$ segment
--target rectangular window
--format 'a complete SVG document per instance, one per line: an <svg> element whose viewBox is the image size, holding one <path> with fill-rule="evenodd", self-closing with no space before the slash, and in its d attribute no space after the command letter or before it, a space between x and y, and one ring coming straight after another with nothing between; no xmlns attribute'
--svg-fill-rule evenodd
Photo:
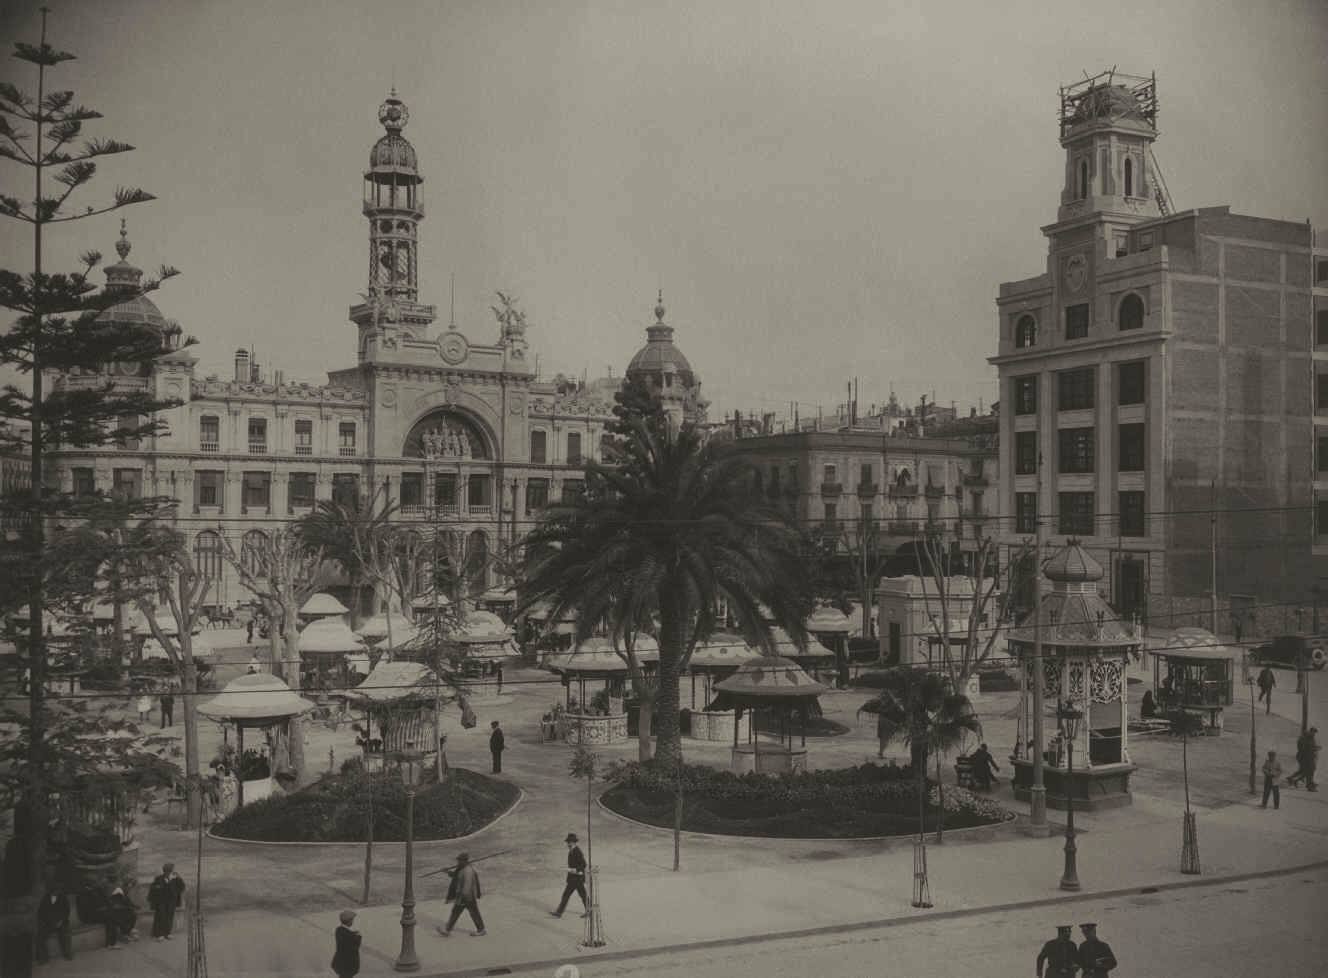
<svg viewBox="0 0 1328 978"><path fill-rule="evenodd" d="M467 480L467 506L472 509L481 509L489 507L492 501L491 489L492 485L491 477L486 474L472 474Z"/></svg>
<svg viewBox="0 0 1328 978"><path fill-rule="evenodd" d="M860 508L861 534L868 535L875 533L877 527L872 503L868 502L860 502Z"/></svg>
<svg viewBox="0 0 1328 978"><path fill-rule="evenodd" d="M1328 472L1328 436L1320 435L1317 439L1316 466L1316 471L1321 472ZM82 470L90 473L92 470ZM75 470L76 473L80 470Z"/></svg>
<svg viewBox="0 0 1328 978"><path fill-rule="evenodd" d="M1036 376L1014 378L1014 414L1019 415L1035 415L1038 410L1038 385Z"/></svg>
<svg viewBox="0 0 1328 978"><path fill-rule="evenodd" d="M292 513L297 508L311 508L315 505L316 497L315 473L308 473L292 472L288 478L288 507Z"/></svg>
<svg viewBox="0 0 1328 978"><path fill-rule="evenodd" d="M1076 536L1092 536L1095 531L1095 498L1093 492L1061 492L1059 496L1059 508L1058 533Z"/></svg>
<svg viewBox="0 0 1328 978"><path fill-rule="evenodd" d="M567 434L567 464L572 465L578 465L582 464L581 434L576 432L572 432Z"/></svg>
<svg viewBox="0 0 1328 978"><path fill-rule="evenodd" d="M223 471L199 471L196 476L195 488L196 496L196 505L203 507L221 507L223 503Z"/></svg>
<svg viewBox="0 0 1328 978"><path fill-rule="evenodd" d="M1145 471L1146 461L1145 425L1141 423L1123 424L1118 426L1118 470L1122 472Z"/></svg>
<svg viewBox="0 0 1328 978"><path fill-rule="evenodd" d="M249 418L248 423L248 451L252 454L267 454L267 423L265 418Z"/></svg>
<svg viewBox="0 0 1328 978"><path fill-rule="evenodd" d="M1016 523L1015 532L1023 534L1036 534L1037 508L1037 498L1035 492L1021 492L1015 494Z"/></svg>
<svg viewBox="0 0 1328 978"><path fill-rule="evenodd" d="M1328 499L1319 499L1316 505L1316 532L1318 537L1328 537Z"/></svg>
<svg viewBox="0 0 1328 978"><path fill-rule="evenodd" d="M1117 403L1121 405L1145 404L1146 396L1145 381L1146 373L1144 360L1118 364Z"/></svg>
<svg viewBox="0 0 1328 978"><path fill-rule="evenodd" d="M1322 411L1328 411L1328 372L1316 374L1316 409Z"/></svg>
<svg viewBox="0 0 1328 978"><path fill-rule="evenodd" d="M1318 260L1316 264L1315 285L1321 285L1328 284L1328 260Z"/></svg>
<svg viewBox="0 0 1328 978"><path fill-rule="evenodd" d="M1095 432L1093 428L1072 428L1058 431L1058 472L1066 474L1090 473L1094 471Z"/></svg>
<svg viewBox="0 0 1328 978"><path fill-rule="evenodd" d="M423 505L423 474L416 472L402 473L400 492L400 506L405 507L417 507Z"/></svg>
<svg viewBox="0 0 1328 978"><path fill-rule="evenodd" d="M339 456L354 456L356 452L356 426L354 422L340 422L339 427Z"/></svg>
<svg viewBox="0 0 1328 978"><path fill-rule="evenodd" d="M127 499L137 499L142 497L142 473L140 469L118 468L113 471L112 491L115 496Z"/></svg>
<svg viewBox="0 0 1328 978"><path fill-rule="evenodd" d="M312 420L296 420L294 429L295 439L294 447L296 455L313 455L313 441L312 437L313 425Z"/></svg>
<svg viewBox="0 0 1328 978"><path fill-rule="evenodd" d="M860 469L860 475L859 486L869 486L873 485L873 466L869 463L862 463Z"/></svg>
<svg viewBox="0 0 1328 978"><path fill-rule="evenodd" d="M546 432L539 430L532 430L529 435L530 441L530 462L537 464L545 464L547 460L547 437Z"/></svg>
<svg viewBox="0 0 1328 978"><path fill-rule="evenodd" d="M270 474L265 472L244 472L242 498L244 512L267 511L270 504Z"/></svg>
<svg viewBox="0 0 1328 978"><path fill-rule="evenodd" d="M1115 257L1120 258L1128 255L1128 236L1123 235L1116 235L1114 240L1115 252Z"/></svg>
<svg viewBox="0 0 1328 978"><path fill-rule="evenodd" d="M95 480L94 469L83 467L72 468L73 486L73 495L78 496L89 496L95 494Z"/></svg>
<svg viewBox="0 0 1328 978"><path fill-rule="evenodd" d="M825 464L823 468L823 482L828 483L835 483L837 480L837 466L834 464Z"/></svg>
<svg viewBox="0 0 1328 978"><path fill-rule="evenodd" d="M562 503L573 503L581 497L584 491L584 484L582 480L573 479L563 480L562 489Z"/></svg>
<svg viewBox="0 0 1328 978"><path fill-rule="evenodd" d="M199 424L200 450L204 452L219 452L219 417L210 415L201 416Z"/></svg>
<svg viewBox="0 0 1328 978"><path fill-rule="evenodd" d="M1065 307L1065 333L1066 339L1071 339L1087 338L1089 331L1089 305L1085 303Z"/></svg>
<svg viewBox="0 0 1328 978"><path fill-rule="evenodd" d="M1144 252L1151 250L1153 246L1153 232L1141 232L1139 238L1139 251Z"/></svg>
<svg viewBox="0 0 1328 978"><path fill-rule="evenodd" d="M1321 346L1328 345L1328 309L1321 309L1316 311L1316 345Z"/></svg>
<svg viewBox="0 0 1328 978"><path fill-rule="evenodd" d="M337 473L332 476L332 501L350 507L357 505L359 498L359 475L352 473Z"/></svg>
<svg viewBox="0 0 1328 978"><path fill-rule="evenodd" d="M1058 409L1062 411L1088 409L1094 408L1095 368L1090 367L1060 372L1057 376L1058 384Z"/></svg>
<svg viewBox="0 0 1328 978"><path fill-rule="evenodd" d="M1119 534L1123 536L1140 537L1146 535L1144 500L1144 491L1123 491L1118 493L1119 523Z"/></svg>
<svg viewBox="0 0 1328 978"><path fill-rule="evenodd" d="M826 528L832 530L837 529L837 503L824 503L824 524Z"/></svg>
<svg viewBox="0 0 1328 978"><path fill-rule="evenodd" d="M970 515L977 517L985 515L984 496L984 491L972 491L971 496Z"/></svg>
<svg viewBox="0 0 1328 978"><path fill-rule="evenodd" d="M440 473L435 476L434 489L434 506L442 508L454 508L458 506L458 499L456 479L455 473Z"/></svg>
<svg viewBox="0 0 1328 978"><path fill-rule="evenodd" d="M534 512L546 507L549 502L549 480L545 478L529 478L526 485L526 512Z"/></svg>
<svg viewBox="0 0 1328 978"><path fill-rule="evenodd" d="M116 430L127 433L120 437L116 444L121 450L130 451L138 451L141 443L138 437L129 436L128 432L135 430L140 426L140 420L138 416L132 415L126 415L119 418L116 425Z"/></svg>
<svg viewBox="0 0 1328 978"><path fill-rule="evenodd" d="M1015 474L1020 475L1031 475L1037 473L1038 451L1038 433L1035 431L1015 432Z"/></svg>

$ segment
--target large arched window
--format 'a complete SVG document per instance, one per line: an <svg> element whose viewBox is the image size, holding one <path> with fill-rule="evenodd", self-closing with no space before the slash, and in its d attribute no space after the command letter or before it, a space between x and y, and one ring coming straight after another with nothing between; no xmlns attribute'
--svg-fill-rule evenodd
<svg viewBox="0 0 1328 978"><path fill-rule="evenodd" d="M222 604L223 564L223 546L220 536L213 530L203 530L196 536L193 552L195 566L199 574L208 582L204 604Z"/></svg>
<svg viewBox="0 0 1328 978"><path fill-rule="evenodd" d="M1131 158L1127 157L1124 162L1123 170L1124 184L1124 196L1130 197L1134 195L1133 190L1133 163Z"/></svg>
<svg viewBox="0 0 1328 978"><path fill-rule="evenodd" d="M1015 345L1018 349L1033 347L1037 342L1037 325L1035 319L1029 315L1025 315L1018 320L1015 330Z"/></svg>
<svg viewBox="0 0 1328 978"><path fill-rule="evenodd" d="M1087 161L1081 161L1079 167L1078 199L1082 200L1087 199L1089 192L1089 170Z"/></svg>
<svg viewBox="0 0 1328 978"><path fill-rule="evenodd" d="M473 419L462 412L452 409L444 408L432 412L415 424L406 438L402 453L406 458L435 458L488 459L492 458L488 440Z"/></svg>
<svg viewBox="0 0 1328 978"><path fill-rule="evenodd" d="M1136 294L1128 294L1121 302L1118 311L1118 327L1121 331L1142 328L1144 322L1145 310L1142 299Z"/></svg>

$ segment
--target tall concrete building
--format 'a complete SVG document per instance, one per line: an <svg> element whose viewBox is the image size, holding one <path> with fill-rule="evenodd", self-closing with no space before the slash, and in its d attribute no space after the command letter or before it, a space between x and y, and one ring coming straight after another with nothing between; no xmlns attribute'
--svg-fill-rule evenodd
<svg viewBox="0 0 1328 978"><path fill-rule="evenodd" d="M117 246L120 260L106 269L108 292L123 291L126 299L101 314L108 319L151 327L161 333L164 353L149 367L111 365L92 375L63 375L54 382L69 388L100 386L108 380L184 403L162 414L168 430L158 436L116 447L51 452L44 480L74 493L105 491L177 498L177 524L187 535L196 563L211 582L208 604L229 605L250 599L223 558L223 535L237 551L329 499L347 501L381 490L400 507L398 518L467 537L471 553L496 553L522 536L546 504L582 490L585 461L600 458L601 440L621 380L538 380L527 352L525 316L507 304L497 322L463 331L454 321L440 328L434 306L419 301L427 282L416 229L425 216L416 151L402 133L409 120L407 106L393 93L378 110L384 132L371 147L360 206L367 223L368 263L366 289L348 312L356 337L356 363L330 373L326 384L295 383L260 370L248 350L236 350L233 377L199 377L180 326L168 320L151 299L135 295L142 273L128 261L132 248L124 228ZM669 411L689 417L704 410L699 380L672 339L661 298L645 344L628 369L655 384Z"/></svg>
<svg viewBox="0 0 1328 978"><path fill-rule="evenodd" d="M1061 89L1060 140L1066 160L1056 220L1041 229L1048 241L1047 267L1035 277L1001 284L997 301L1001 398L1000 508L1007 542L1030 538L1039 514L1053 547L1077 536L1106 568L1106 595L1120 613L1208 626L1215 574L1219 629L1229 631L1238 615L1246 634L1295 626L1289 607L1309 603L1313 577L1311 359L1312 335L1313 232L1308 224L1233 214L1227 206L1175 211L1153 154L1158 112L1156 80L1109 73ZM1328 381L1319 381L1320 408L1328 413Z"/></svg>

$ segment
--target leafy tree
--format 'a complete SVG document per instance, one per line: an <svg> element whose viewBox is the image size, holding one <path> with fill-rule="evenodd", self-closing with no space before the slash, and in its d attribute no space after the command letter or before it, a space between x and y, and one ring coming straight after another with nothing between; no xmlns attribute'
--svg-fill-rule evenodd
<svg viewBox="0 0 1328 978"><path fill-rule="evenodd" d="M351 628L358 627L361 608L361 589L367 575L363 558L357 550L357 539L380 538L387 526L392 513L390 505L378 511L373 501L378 498L376 493L372 500L357 496L353 501L325 500L319 502L314 510L297 521L296 530L304 546L311 551L321 551L325 557L339 565L350 581L351 593Z"/></svg>
<svg viewBox="0 0 1328 978"><path fill-rule="evenodd" d="M717 602L725 598L749 642L774 655L773 637L759 610L762 603L799 646L806 647L805 619L812 605L797 532L774 510L750 494L751 466L734 453L703 441L691 426L659 430L642 418L624 418L627 434L610 452L610 465L588 463L586 492L574 500L549 508L524 542L525 563L519 585L518 616L538 602L551 605L550 618L560 621L575 611L578 641L589 637L597 626L605 626L616 647L620 647L655 620L660 652L656 709L657 758L672 769L680 756L679 679L696 645L718 629Z"/></svg>
<svg viewBox="0 0 1328 978"><path fill-rule="evenodd" d="M938 792L942 791L939 773L939 758L945 753L961 745L968 734L981 735L981 724L969 700L963 693L957 692L947 677L929 671L900 666L885 671L882 675L880 694L861 707L859 711L875 715L882 748L896 740L909 747L912 768L917 777L920 800L926 792L926 769L929 756L934 753L938 761ZM943 811L943 796L938 803L938 811Z"/></svg>
<svg viewBox="0 0 1328 978"><path fill-rule="evenodd" d="M12 326L0 338L0 362L15 368L29 380L26 389L12 384L0 389L0 450L28 453L32 474L31 491L5 493L2 515L21 527L16 540L5 539L2 566L8 586L0 602L28 607L29 633L25 649L32 681L22 737L28 750L23 770L33 822L28 848L37 881L46 855L48 778L64 763L59 752L68 743L52 736L56 712L46 700L47 649L42 627L51 572L46 550L47 522L69 514L71 497L41 485L49 446L85 449L154 435L162 426L152 414L177 403L155 399L147 392L96 381L112 363L149 363L163 352L163 337L155 330L98 320L105 308L152 290L176 271L166 266L152 279L121 282L117 289L98 292L88 276L102 259L94 250L82 254L78 271L52 274L45 268L45 236L52 226L91 217L153 198L137 187L119 187L106 203L74 208L75 194L93 181L100 158L131 151L129 144L109 139L81 140L84 123L100 118L99 113L76 102L74 91L48 90L48 73L75 56L48 44L44 10L39 43L15 42L14 57L36 69L36 94L31 96L9 82L0 82L0 156L25 169L23 184L35 188L31 201L0 193L0 215L28 226L32 232L33 268L26 274L0 269L0 305L18 314ZM66 382L77 373L79 383Z"/></svg>

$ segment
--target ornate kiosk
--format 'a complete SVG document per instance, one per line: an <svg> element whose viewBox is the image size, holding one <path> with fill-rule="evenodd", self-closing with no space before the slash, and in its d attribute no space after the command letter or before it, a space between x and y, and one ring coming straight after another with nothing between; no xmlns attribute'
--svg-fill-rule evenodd
<svg viewBox="0 0 1328 978"><path fill-rule="evenodd" d="M819 711L818 697L828 689L807 675L797 663L781 657L758 656L742 664L732 676L716 684L716 698L710 710L732 710L740 721L744 710L771 709L778 714L780 735L776 743L763 742L754 722L748 725L748 743L739 743L737 723L735 723L731 762L733 772L781 773L806 770L805 726L807 717ZM790 720L796 717L800 721L803 731L800 745L795 746Z"/></svg>
<svg viewBox="0 0 1328 978"><path fill-rule="evenodd" d="M514 643L512 630L496 615L491 612L477 610L467 613L459 627L446 633L442 643L443 652L453 671L453 678L465 697L472 702L495 702L502 696L503 665L519 655Z"/></svg>
<svg viewBox="0 0 1328 978"><path fill-rule="evenodd" d="M366 654L367 647L362 639L338 618L329 617L314 622L304 628L297 639L301 662L302 687L326 691L334 687L343 687L349 684L349 657Z"/></svg>
<svg viewBox="0 0 1328 978"><path fill-rule="evenodd" d="M269 674L258 673L239 676L229 682L215 698L199 705L198 713L223 724L234 723L237 731L237 757L244 756L244 730L249 729L267 730L286 724L292 718L313 709L315 704L297 695L281 680ZM270 776L262 779L238 782L238 805L268 797L272 790L272 780Z"/></svg>
<svg viewBox="0 0 1328 978"><path fill-rule="evenodd" d="M1044 728L1057 731L1055 707L1070 701L1084 715L1076 733L1073 775L1069 772L1065 737L1062 730L1045 748L1043 772L1048 807L1063 809L1071 792L1075 809L1089 811L1131 804L1129 781L1135 766L1129 761L1126 668L1130 657L1139 655L1143 639L1135 623L1121 620L1098 594L1097 583L1103 576L1102 567L1073 539L1044 566L1045 577L1052 582L1051 592L1042 595L1039 609L1043 663L1042 676L1033 675L1034 617L1030 614L1010 633L1010 649L1022 661L1018 744L1011 758L1015 798L1028 801L1033 779L1032 747L1027 738L1032 726L1032 683L1040 680L1050 721Z"/></svg>
<svg viewBox="0 0 1328 978"><path fill-rule="evenodd" d="M559 675L566 690L566 706L562 718L561 737L571 744L609 744L626 742L629 736L624 694L629 671L627 662L613 648L607 639L593 638L582 643L570 652L550 655L545 667ZM602 712L586 701L586 681L601 681L604 690ZM648 668L658 661L658 652L653 646L638 651L636 655L644 668ZM576 680L580 694L574 705L570 697L571 683Z"/></svg>
<svg viewBox="0 0 1328 978"><path fill-rule="evenodd" d="M697 740L728 742L738 736L745 740L750 740L750 712L739 730L736 712L730 710L712 710L705 708L714 698L714 684L734 674L744 663L759 657L759 652L748 646L742 636L730 633L720 633L695 648L688 663L691 699L689 736ZM701 682L700 708L698 708L698 678Z"/></svg>
<svg viewBox="0 0 1328 978"><path fill-rule="evenodd" d="M1210 631L1196 627L1184 627L1175 630L1163 649L1153 652L1153 684L1158 706L1164 715L1178 711L1200 717L1205 734L1216 736L1223 730L1223 709L1233 703L1235 650L1225 645Z"/></svg>

